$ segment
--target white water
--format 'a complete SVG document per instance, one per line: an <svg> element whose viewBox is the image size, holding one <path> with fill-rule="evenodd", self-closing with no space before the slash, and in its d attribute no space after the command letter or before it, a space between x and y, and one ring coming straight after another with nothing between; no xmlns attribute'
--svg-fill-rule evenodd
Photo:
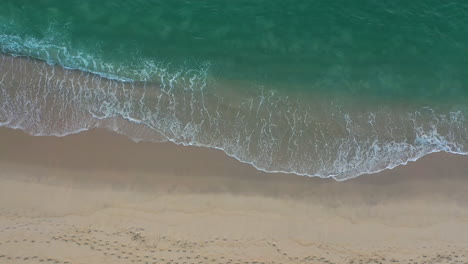
<svg viewBox="0 0 468 264"><path fill-rule="evenodd" d="M310 101L299 98L286 97L265 89L257 89L251 94L225 94L216 86L220 83L208 81L208 67L170 71L157 64L147 65L153 76L159 76L159 82L132 82L126 79L115 78L111 79L86 72L67 70L59 66L53 66L37 60L2 56L0 62L0 126L22 129L33 135L46 135L63 136L97 127L105 127L136 140L153 141L171 141L178 144L222 149L226 154L266 172L281 172L326 178L331 177L340 181L398 166L416 160L429 153L441 151L466 155L468 143L467 123L465 106L455 106L449 109L425 106L385 105L362 106L363 101L328 101L321 98Z"/></svg>

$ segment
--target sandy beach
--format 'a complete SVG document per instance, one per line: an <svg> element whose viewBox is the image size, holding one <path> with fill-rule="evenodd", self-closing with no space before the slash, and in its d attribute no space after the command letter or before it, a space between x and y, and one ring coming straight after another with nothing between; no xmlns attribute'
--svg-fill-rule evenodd
<svg viewBox="0 0 468 264"><path fill-rule="evenodd" d="M374 175L366 175L344 182L291 175L262 173L225 155L221 151L192 147L182 147L169 143L136 143L123 136L103 130L95 130L65 137L34 137L15 130L1 128L0 134L0 263L230 263L468 263L468 157L438 153L432 154L416 162Z"/></svg>
<svg viewBox="0 0 468 264"><path fill-rule="evenodd" d="M52 0L28 1L0 0L0 264L468 264L468 36L468 2L459 1L307 1L244 1Z"/></svg>

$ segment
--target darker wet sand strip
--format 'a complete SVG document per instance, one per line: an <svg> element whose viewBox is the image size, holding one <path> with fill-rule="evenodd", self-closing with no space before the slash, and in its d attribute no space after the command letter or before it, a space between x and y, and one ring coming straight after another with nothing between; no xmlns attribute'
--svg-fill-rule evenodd
<svg viewBox="0 0 468 264"><path fill-rule="evenodd" d="M316 198L334 196L348 196L347 192L354 193L353 188L360 188L360 197L366 199L372 197L375 203L396 198L389 187L396 186L400 187L399 198L410 198L427 193L437 193L459 202L468 201L468 196L461 195L458 191L463 185L454 185L452 191L443 188L453 182L468 182L468 156L464 156L444 153L434 153L408 165L376 174L362 176L343 182L337 182L331 179L324 179L299 176L291 174L275 174L261 172L226 155L218 150L195 147L178 146L172 143L136 143L121 135L99 129L65 137L34 137L17 130L0 128L0 160L5 166L28 167L36 169L36 175L24 175L30 180L44 182L52 181L63 182L75 182L84 186L88 183L93 186L101 184L105 186L110 184L116 188L151 191L155 189L166 189L168 184L178 186L182 192L228 192L234 194L246 194L270 196L282 196L300 198ZM57 178L50 174L50 170L67 172Z"/></svg>

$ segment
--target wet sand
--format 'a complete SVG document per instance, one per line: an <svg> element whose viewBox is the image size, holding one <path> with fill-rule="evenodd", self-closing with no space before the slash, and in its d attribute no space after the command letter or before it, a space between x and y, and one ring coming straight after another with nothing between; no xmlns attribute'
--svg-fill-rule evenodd
<svg viewBox="0 0 468 264"><path fill-rule="evenodd" d="M0 134L0 263L257 263L468 263L468 157L439 153L432 154L414 163L375 175L366 175L344 182L282 174L266 174L224 155L221 151L192 147L182 147L167 143L136 143L123 136L103 130L95 130L65 137L34 137L15 130L1 128Z"/></svg>

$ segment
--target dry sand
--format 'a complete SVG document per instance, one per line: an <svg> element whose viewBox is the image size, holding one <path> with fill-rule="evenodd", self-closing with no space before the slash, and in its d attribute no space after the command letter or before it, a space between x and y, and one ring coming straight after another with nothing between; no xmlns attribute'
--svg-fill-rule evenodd
<svg viewBox="0 0 468 264"><path fill-rule="evenodd" d="M281 174L266 174L226 156L220 151L191 147L181 147L170 144L135 143L122 136L102 130L96 130L66 137L33 137L11 129L0 129L0 263L169 263L173 264L206 263L354 263L468 263L468 157L437 153L396 169L343 182Z"/></svg>

